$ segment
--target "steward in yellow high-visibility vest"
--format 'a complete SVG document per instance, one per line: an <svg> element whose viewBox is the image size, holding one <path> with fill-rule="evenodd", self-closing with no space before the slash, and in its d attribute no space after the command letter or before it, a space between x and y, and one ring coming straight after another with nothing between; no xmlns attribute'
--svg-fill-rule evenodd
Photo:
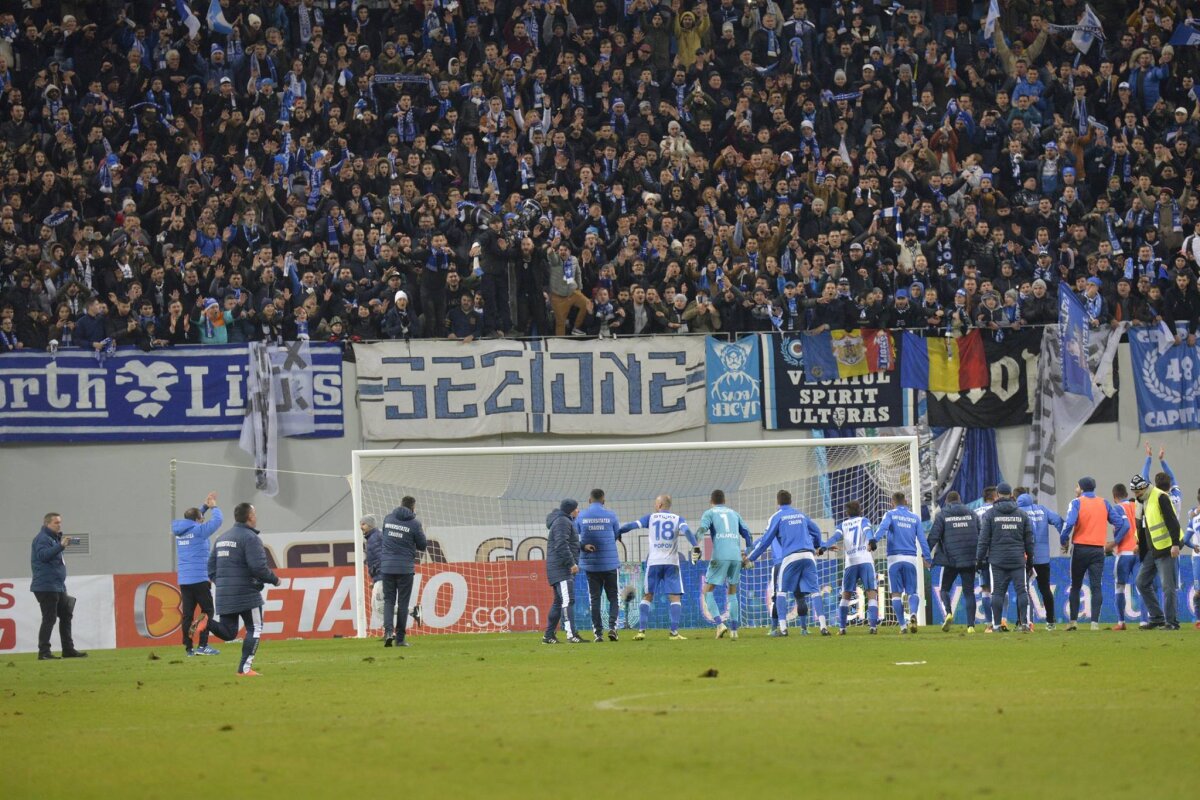
<svg viewBox="0 0 1200 800"><path fill-rule="evenodd" d="M1174 506L1169 495L1158 488L1152 486L1139 474L1130 480L1130 487L1138 501L1137 522L1139 553L1142 559L1137 584L1149 620L1140 624L1142 629L1162 628L1179 630L1177 615L1178 558L1181 541L1181 529ZM1160 605L1154 585L1155 575L1161 579L1164 602Z"/></svg>

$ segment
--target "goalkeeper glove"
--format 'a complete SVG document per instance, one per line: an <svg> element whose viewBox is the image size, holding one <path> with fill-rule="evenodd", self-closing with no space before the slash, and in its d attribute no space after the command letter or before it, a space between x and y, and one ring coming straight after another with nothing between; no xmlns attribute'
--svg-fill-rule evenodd
<svg viewBox="0 0 1200 800"><path fill-rule="evenodd" d="M871 552L875 552L877 548L877 542L874 540L868 540L868 547Z"/></svg>
<svg viewBox="0 0 1200 800"><path fill-rule="evenodd" d="M702 552L701 547L697 546L693 546L691 553L691 563L694 564L698 562L701 558Z"/></svg>
<svg viewBox="0 0 1200 800"><path fill-rule="evenodd" d="M819 547L817 551L817 556L822 556L826 552L826 548L824 547Z"/></svg>

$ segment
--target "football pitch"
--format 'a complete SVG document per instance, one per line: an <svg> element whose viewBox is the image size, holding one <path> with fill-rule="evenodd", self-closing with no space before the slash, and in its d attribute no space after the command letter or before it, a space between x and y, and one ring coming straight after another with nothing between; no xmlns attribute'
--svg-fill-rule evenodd
<svg viewBox="0 0 1200 800"><path fill-rule="evenodd" d="M916 637L885 628L874 638L854 629L848 637L768 639L762 629L743 630L740 641L713 640L711 630L685 632L689 641L667 641L665 631L651 631L647 641L594 644L545 646L538 635L414 636L412 648L386 649L376 640L263 641L255 666L263 678L235 677L238 644L224 644L220 656L186 659L181 647L95 652L87 660L38 662L33 654L0 657L0 798L94 797L377 797L395 792L424 797L679 797L771 792L771 796L918 797L1186 797L1194 791L1193 761L1200 745L1195 679L1200 633L1194 630L971 635L926 628Z"/></svg>

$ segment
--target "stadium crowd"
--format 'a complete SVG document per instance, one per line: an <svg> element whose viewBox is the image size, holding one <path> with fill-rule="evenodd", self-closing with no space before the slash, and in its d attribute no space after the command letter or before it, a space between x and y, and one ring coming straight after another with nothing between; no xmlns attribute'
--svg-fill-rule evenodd
<svg viewBox="0 0 1200 800"><path fill-rule="evenodd" d="M192 36L176 3L0 2L0 350L291 340L653 333L884 327L943 333L1055 322L1058 291L1079 291L1095 324L1200 321L1195 269L1200 245L1195 153L1200 137L1195 48L1166 44L1198 2L1095 0L1106 34L1081 53L1069 30L1085 13L1081 0L1008 0L988 37L987 3L964 0L852 1L692 0L220 0L226 34L201 0L185 3L201 24Z"/></svg>

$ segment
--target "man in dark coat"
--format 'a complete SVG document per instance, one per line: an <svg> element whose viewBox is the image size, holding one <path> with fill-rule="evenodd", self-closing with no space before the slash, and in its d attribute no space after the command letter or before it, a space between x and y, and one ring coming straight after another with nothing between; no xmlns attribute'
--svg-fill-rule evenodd
<svg viewBox="0 0 1200 800"><path fill-rule="evenodd" d="M543 642L547 644L559 644L556 634L560 620L571 644L585 641L579 637L573 620L574 604L574 576L579 572L580 538L574 521L579 513L578 501L566 499L546 517L546 525L549 530L546 553L546 568L548 581L554 591L554 600L548 615L548 621Z"/></svg>
<svg viewBox="0 0 1200 800"><path fill-rule="evenodd" d="M62 516L56 512L49 512L44 517L43 525L33 541L31 552L31 571L32 577L30 589L38 600L42 616L38 639L39 660L53 660L59 658L51 653L50 638L57 619L58 623L63 658L80 658L88 656L75 648L72 635L72 624L74 601L65 591L66 569L63 553L70 541L62 532Z"/></svg>
<svg viewBox="0 0 1200 800"><path fill-rule="evenodd" d="M929 544L934 553L933 563L942 567L940 594L945 615L942 631L949 631L953 623L954 609L951 592L955 578L959 579L965 607L968 633L973 633L977 610L974 593L976 560L979 532L979 517L962 503L958 492L952 491L947 494L946 503L934 520L929 536Z"/></svg>
<svg viewBox="0 0 1200 800"><path fill-rule="evenodd" d="M238 672L240 676L256 677L261 675L252 668L263 626L262 613L263 600L261 592L265 583L278 586L281 582L269 566L265 550L260 540L255 509L250 503L239 503L234 510L235 523L229 531L219 536L208 557L208 577L216 586L215 610L217 618L209 622L209 632L225 642L237 638L240 624L245 623L245 632Z"/></svg>

